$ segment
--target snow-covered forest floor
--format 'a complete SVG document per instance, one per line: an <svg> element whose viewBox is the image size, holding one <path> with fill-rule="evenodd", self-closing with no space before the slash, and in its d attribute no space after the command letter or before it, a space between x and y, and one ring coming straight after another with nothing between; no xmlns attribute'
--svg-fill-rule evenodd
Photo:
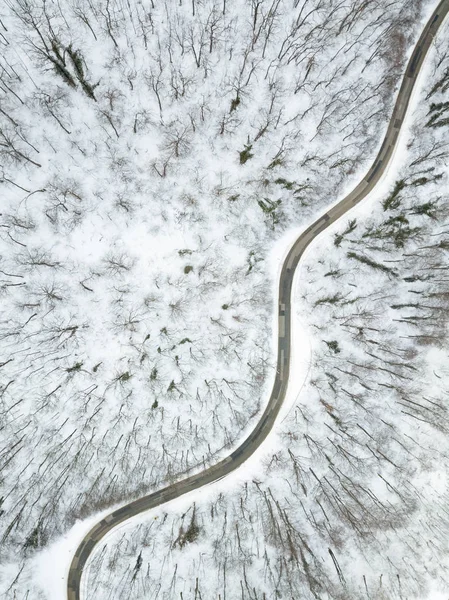
<svg viewBox="0 0 449 600"><path fill-rule="evenodd" d="M3 598L49 598L44 583L35 576L36 556L79 518L147 492L207 464L234 445L257 418L268 396L274 365L272 318L274 282L266 264L272 247L290 227L305 224L363 174L374 155L389 116L397 82L430 3L361 1L237 2L148 3L8 0L0 10L0 156L2 192L0 223L0 434L1 438L0 589ZM374 204L372 216L352 217L307 254L298 279L297 308L314 341L310 382L282 426L256 477L205 503L197 502L183 514L165 514L112 537L94 559L87 588L89 598L332 598L427 598L427 584L446 580L445 462L447 450L446 285L446 228L448 60L441 42L414 119L407 156L391 192Z"/></svg>

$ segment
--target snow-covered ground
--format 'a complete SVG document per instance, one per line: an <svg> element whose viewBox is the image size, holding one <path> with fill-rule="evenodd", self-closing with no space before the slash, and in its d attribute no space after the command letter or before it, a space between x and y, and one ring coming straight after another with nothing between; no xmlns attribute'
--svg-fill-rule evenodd
<svg viewBox="0 0 449 600"><path fill-rule="evenodd" d="M376 150L404 61L431 6L418 19L418 3L313 2L259 3L216 3L124 5L120 3L47 3L48 22L39 3L27 15L22 3L12 2L0 11L4 39L2 108L4 201L1 212L1 379L2 493L0 589L5 597L62 598L69 555L87 527L87 520L67 533L74 522L182 476L187 469L200 468L230 448L251 428L268 396L273 370L273 308L278 270L288 239L362 175ZM221 482L208 504L203 492L169 506L187 515L165 518L163 509L133 530L121 529L91 566L88 597L153 597L161 584L160 597L194 597L197 576L203 597L233 597L275 597L275 586L298 585L289 571L294 565L299 583L313 590L315 576L331 597L340 597L338 573L321 558L312 559L319 575L307 574L305 547L328 551L321 536L329 535L323 510L315 532L306 531L292 484L297 477L295 445L319 478L330 467L320 446L329 435L322 420L338 425L361 418L332 394L337 369L351 395L355 378L369 374L380 387L371 402L392 404L391 375L377 370L389 357L366 358L368 344L391 346L397 333L409 335L416 323L391 327L398 310L382 306L383 295L402 299L406 289L346 254L361 251L361 225L336 249L330 232L311 252L298 273L298 384L292 390L292 406L310 366L310 383L301 393L297 407L285 412L280 435L237 476L235 494L229 495L229 482ZM424 361L441 359L441 349L427 355L407 340L408 357L420 368L406 394L419 394L430 371ZM377 324L388 316L374 343L352 336L350 326L334 328L345 319ZM290 503L296 506L293 517L310 543L293 552L299 542L281 514ZM200 537L188 547L178 538L179 526L199 523ZM344 565L369 552L352 535ZM54 68L60 54L76 86L74 90ZM377 485L372 489L394 507L396 518L404 518L404 510ZM401 195L439 190L441 182L406 188ZM343 518L338 514L331 542L342 544ZM306 496L305 515L319 499L315 489ZM275 499L284 503L276 524L271 517ZM82 51L82 74L68 52ZM307 422L314 442L298 441ZM401 274L418 260L401 257ZM386 424L376 434L388 448ZM435 376L443 390L445 380L442 366ZM96 102L82 91L93 83ZM400 465L407 477L419 465ZM370 468L379 457L358 458ZM395 365L401 384L406 367ZM376 261L393 249L381 246ZM374 361L352 368L347 361ZM288 548L292 555L285 566L281 559ZM340 353L325 345L336 340ZM135 570L141 547L144 562ZM325 263L330 254L336 267Z"/></svg>
<svg viewBox="0 0 449 600"><path fill-rule="evenodd" d="M211 490L202 491L163 507L107 539L94 558L86 585L86 597L143 598L210 598L409 598L437 600L446 598L449 587L447 500L447 398L448 394L447 331L448 300L447 257L448 206L444 191L449 177L447 144L443 114L431 121L432 114L446 109L447 90L429 94L437 82L446 81L449 58L445 53L446 26L421 82L423 87L415 100L416 108L402 136L399 150L381 186L347 220L357 219L341 240L345 222L324 233L306 255L296 278L296 305L301 321L297 336L307 328L314 349L310 378L293 409L269 441L230 483L220 482ZM185 543L186 532L191 534L192 541Z"/></svg>

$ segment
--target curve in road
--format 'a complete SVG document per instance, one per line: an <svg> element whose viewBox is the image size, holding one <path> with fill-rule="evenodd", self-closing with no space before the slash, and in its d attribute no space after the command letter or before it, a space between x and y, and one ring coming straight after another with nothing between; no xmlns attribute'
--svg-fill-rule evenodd
<svg viewBox="0 0 449 600"><path fill-rule="evenodd" d="M85 565L93 550L103 537L115 527L131 517L167 502L195 489L217 480L237 469L261 444L266 438L273 426L285 397L289 378L291 339L291 293L294 274L300 259L308 245L325 229L363 199L375 186L383 174L392 156L417 78L428 50L437 32L449 11L449 0L441 0L426 25L415 47L406 69L388 128L381 147L371 167L362 180L353 191L317 220L301 234L289 252L283 264L279 285L278 320L279 318L277 368L272 392L267 406L255 428L239 447L223 460L201 472L151 494L134 501L106 516L89 531L76 550L68 573L68 600L80 600L81 579Z"/></svg>

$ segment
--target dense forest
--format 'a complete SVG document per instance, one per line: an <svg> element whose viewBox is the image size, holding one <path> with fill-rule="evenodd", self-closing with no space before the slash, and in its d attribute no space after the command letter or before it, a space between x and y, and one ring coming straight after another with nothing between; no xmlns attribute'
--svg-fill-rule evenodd
<svg viewBox="0 0 449 600"><path fill-rule="evenodd" d="M6 599L50 599L44 579L36 574L39 557L80 519L168 484L230 452L257 420L269 394L275 366L273 309L278 274L271 255L292 228L301 229L364 175L382 138L408 54L432 5L420 2L363 0L237 0L176 2L107 0L6 0L0 8L0 294L0 590ZM442 30L430 60L403 161L384 194L358 210L310 249L298 274L295 309L312 344L308 382L255 469L256 475L202 502L195 500L179 514L161 511L137 528L119 532L93 557L86 597L97 598L316 598L427 598L430 582L445 582L445 484L447 368L446 217L448 62Z"/></svg>

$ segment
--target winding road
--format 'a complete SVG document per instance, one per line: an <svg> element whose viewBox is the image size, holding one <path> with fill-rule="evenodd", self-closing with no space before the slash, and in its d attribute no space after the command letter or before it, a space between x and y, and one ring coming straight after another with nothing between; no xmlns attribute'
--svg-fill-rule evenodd
<svg viewBox="0 0 449 600"><path fill-rule="evenodd" d="M279 284L277 369L273 387L268 404L255 428L239 447L223 460L201 472L132 502L105 517L88 532L75 552L68 574L68 600L81 600L81 580L86 563L93 550L103 537L118 525L138 514L160 505L221 478L235 470L253 454L266 438L272 429L285 397L289 378L291 342L291 290L295 271L301 257L308 246L320 233L368 195L382 176L392 156L404 118L406 114L413 89L425 57L433 39L449 11L449 0L441 0L426 25L415 47L406 69L387 131L381 147L371 167L362 180L353 191L317 220L300 235L288 254L283 265Z"/></svg>

